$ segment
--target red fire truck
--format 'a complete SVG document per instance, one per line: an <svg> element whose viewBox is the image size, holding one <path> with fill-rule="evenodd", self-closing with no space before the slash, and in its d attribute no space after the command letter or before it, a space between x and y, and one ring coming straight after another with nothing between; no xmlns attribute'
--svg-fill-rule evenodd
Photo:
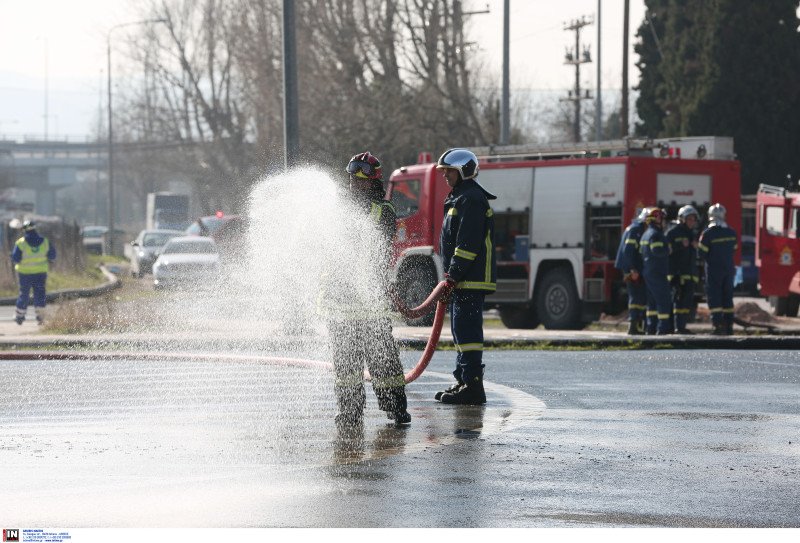
<svg viewBox="0 0 800 543"><path fill-rule="evenodd" d="M691 203L701 215L701 227L709 204L720 203L727 209L727 221L735 230L740 230L740 166L734 157L732 137L696 137L658 140L637 139L542 146L509 146L471 149L480 159L479 183L498 196L492 203L496 229L495 242L498 265L497 292L486 298L486 308L497 308L504 324L511 328L533 328L542 323L547 329L576 329L597 318L602 311L613 314L627 307L620 271L613 267L622 232L645 206L660 205L674 218L679 207ZM410 307L421 303L444 276L438 245L445 198L449 190L430 155L422 154L419 164L399 168L391 174L389 192L397 211L398 223L392 279L399 294ZM407 323L429 325L430 315Z"/></svg>
<svg viewBox="0 0 800 543"><path fill-rule="evenodd" d="M785 188L761 184L756 197L756 242L755 261L759 271L759 287L761 295L769 297L776 315L796 316L800 307L800 240L797 233L800 226L800 194L788 192Z"/></svg>

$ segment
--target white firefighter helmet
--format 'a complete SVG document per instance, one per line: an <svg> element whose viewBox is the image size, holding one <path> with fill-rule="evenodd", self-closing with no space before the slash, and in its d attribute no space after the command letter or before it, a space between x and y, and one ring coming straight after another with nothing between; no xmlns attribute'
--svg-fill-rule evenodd
<svg viewBox="0 0 800 543"><path fill-rule="evenodd" d="M726 218L726 210L721 204L717 203L708 208L708 218L711 225L723 224Z"/></svg>
<svg viewBox="0 0 800 543"><path fill-rule="evenodd" d="M467 180L472 179L481 189L485 193L487 200L493 200L498 197L485 189L475 178L477 177L479 170L478 160L475 154L466 149L458 148L453 148L445 152L439 159L437 165L437 169L446 169L450 168L458 171L462 180Z"/></svg>
<svg viewBox="0 0 800 543"><path fill-rule="evenodd" d="M637 218L642 222L645 222L650 212L653 208L654 207L644 207L640 212Z"/></svg>
<svg viewBox="0 0 800 543"><path fill-rule="evenodd" d="M689 205L685 205L679 209L678 213L678 217L681 222L685 223L687 218L692 215L699 219L699 214L693 206Z"/></svg>
<svg viewBox="0 0 800 543"><path fill-rule="evenodd" d="M447 150L439 159L437 169L452 168L458 170L462 179L466 180L475 178L479 171L478 159L472 152L466 149L456 148Z"/></svg>

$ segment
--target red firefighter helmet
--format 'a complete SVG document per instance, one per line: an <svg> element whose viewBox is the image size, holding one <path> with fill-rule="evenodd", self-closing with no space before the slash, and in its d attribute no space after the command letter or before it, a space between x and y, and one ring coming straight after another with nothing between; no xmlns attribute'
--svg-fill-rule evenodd
<svg viewBox="0 0 800 543"><path fill-rule="evenodd" d="M663 209L656 207L652 207L649 211L646 218L646 222L649 224L666 219L666 213Z"/></svg>
<svg viewBox="0 0 800 543"><path fill-rule="evenodd" d="M360 178L382 180L382 170L380 161L374 156L367 152L355 155L351 158L347 166L346 171L350 174Z"/></svg>

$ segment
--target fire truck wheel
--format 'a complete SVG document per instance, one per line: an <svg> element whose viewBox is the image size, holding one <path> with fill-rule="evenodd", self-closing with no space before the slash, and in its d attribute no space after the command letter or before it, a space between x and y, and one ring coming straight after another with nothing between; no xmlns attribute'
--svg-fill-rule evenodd
<svg viewBox="0 0 800 543"><path fill-rule="evenodd" d="M398 281L398 293L407 306L411 308L416 307L423 303L437 285L435 273L429 265L422 263L414 265L413 263L404 267L400 274ZM405 323L410 326L432 326L435 315L435 310L417 319L409 319L404 317Z"/></svg>
<svg viewBox="0 0 800 543"><path fill-rule="evenodd" d="M511 307L507 308L500 308L498 311L502 322L507 328L514 329L534 329L539 326L540 322L535 312L532 308L526 308Z"/></svg>
<svg viewBox="0 0 800 543"><path fill-rule="evenodd" d="M569 330L581 328L580 311L580 303L574 282L572 272L569 268L559 267L551 270L543 277L536 290L536 313L541 320L546 329L556 329Z"/></svg>

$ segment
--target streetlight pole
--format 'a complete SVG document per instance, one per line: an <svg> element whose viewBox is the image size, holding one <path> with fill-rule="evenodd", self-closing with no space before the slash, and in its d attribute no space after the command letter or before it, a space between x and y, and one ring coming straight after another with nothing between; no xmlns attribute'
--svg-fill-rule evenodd
<svg viewBox="0 0 800 543"><path fill-rule="evenodd" d="M112 110L112 86L111 37L114 30L124 27L154 23L163 23L168 21L165 19L149 19L132 22L119 24L110 28L107 34L107 103L108 125L108 152L107 165L108 187L108 253L113 255L114 223L114 193L113 170L113 133Z"/></svg>

